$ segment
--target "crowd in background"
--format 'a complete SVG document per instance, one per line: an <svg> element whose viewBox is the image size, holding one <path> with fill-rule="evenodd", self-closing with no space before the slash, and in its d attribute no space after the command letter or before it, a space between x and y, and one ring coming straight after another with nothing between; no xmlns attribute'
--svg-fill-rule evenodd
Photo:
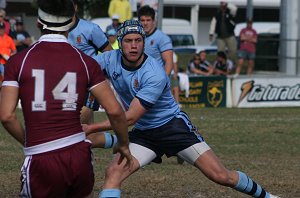
<svg viewBox="0 0 300 198"><path fill-rule="evenodd" d="M23 22L21 18L22 17L13 18L9 18L6 16L6 12L4 8L0 8L0 74L0 81L2 82L4 71L5 65L8 59L14 54L26 48L32 44L32 40L31 37L27 31L25 30Z"/></svg>

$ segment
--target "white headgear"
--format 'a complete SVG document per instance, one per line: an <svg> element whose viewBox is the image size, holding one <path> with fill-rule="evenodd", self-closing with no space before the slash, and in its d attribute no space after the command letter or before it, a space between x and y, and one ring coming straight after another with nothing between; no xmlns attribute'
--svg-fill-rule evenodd
<svg viewBox="0 0 300 198"><path fill-rule="evenodd" d="M73 17L58 16L50 14L47 13L40 9L38 9L38 22L43 25L43 29L45 29L55 31L67 31L73 26L74 22Z"/></svg>

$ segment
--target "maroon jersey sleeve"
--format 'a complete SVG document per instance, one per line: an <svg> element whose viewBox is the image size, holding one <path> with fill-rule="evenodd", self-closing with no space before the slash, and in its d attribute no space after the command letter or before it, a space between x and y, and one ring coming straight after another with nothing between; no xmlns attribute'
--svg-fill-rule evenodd
<svg viewBox="0 0 300 198"><path fill-rule="evenodd" d="M9 81L13 81L17 82L18 81L18 77L20 69L22 62L20 60L22 59L18 58L15 57L18 56L20 57L20 54L13 55L8 61L5 66L5 70L4 81L11 82Z"/></svg>

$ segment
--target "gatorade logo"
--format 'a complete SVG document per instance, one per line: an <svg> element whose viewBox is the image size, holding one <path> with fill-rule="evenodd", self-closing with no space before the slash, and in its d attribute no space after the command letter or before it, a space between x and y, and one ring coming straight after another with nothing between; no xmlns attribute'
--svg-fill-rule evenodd
<svg viewBox="0 0 300 198"><path fill-rule="evenodd" d="M248 81L243 84L241 88L241 93L239 99L238 104L245 99L245 97L248 102L258 102L279 101L299 101L300 99L300 84L297 84L293 86L278 86L270 85L264 86L259 84L255 84L255 82L253 81Z"/></svg>

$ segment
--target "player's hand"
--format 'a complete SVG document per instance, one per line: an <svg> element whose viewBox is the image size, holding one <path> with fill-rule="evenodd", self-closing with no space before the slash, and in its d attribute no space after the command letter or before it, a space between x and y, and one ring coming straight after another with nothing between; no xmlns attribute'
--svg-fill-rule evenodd
<svg viewBox="0 0 300 198"><path fill-rule="evenodd" d="M131 168L133 165L133 158L131 154L127 143L127 145L121 145L118 143L113 147L113 151L114 155L116 153L120 153L120 157L118 163L119 164L121 164L126 158L125 168L131 169Z"/></svg>
<svg viewBox="0 0 300 198"><path fill-rule="evenodd" d="M87 133L85 134L88 135L90 134L93 133L93 131L90 126L91 125L85 124L81 124L83 132Z"/></svg>

